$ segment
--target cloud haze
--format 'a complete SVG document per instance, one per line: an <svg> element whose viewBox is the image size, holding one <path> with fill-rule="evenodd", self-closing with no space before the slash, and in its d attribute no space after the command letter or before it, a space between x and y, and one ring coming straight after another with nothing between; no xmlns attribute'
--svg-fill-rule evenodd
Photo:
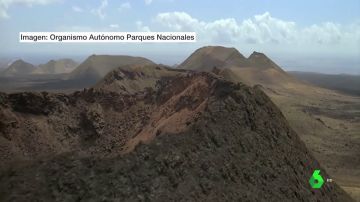
<svg viewBox="0 0 360 202"><path fill-rule="evenodd" d="M263 52L288 66L309 66L305 59L315 65L327 67L331 64L336 64L335 68L354 71L360 68L360 0L347 0L346 4L340 1L317 0L289 1L284 0L274 1L253 0L249 1L228 0L214 1L206 1L206 7L203 1L181 0L146 0L142 1L122 0L78 0L74 1L66 0L0 0L0 55L39 54L58 54L75 52L80 55L95 54L129 54L145 56L152 56L172 62L179 62L191 52L204 45L218 45L234 47L247 56L253 51ZM36 31L40 32L49 31L120 31L124 32L141 31L193 31L197 33L197 42L185 44L163 44L159 43L141 44L50 44L21 44L18 40L18 34L23 31ZM323 65L325 60L330 64ZM344 61L352 61L345 64Z"/></svg>
<svg viewBox="0 0 360 202"><path fill-rule="evenodd" d="M105 10L108 5L108 1L106 0L102 0L100 6L98 8L94 9L93 8L91 12L96 15L101 19L104 19L105 17Z"/></svg>
<svg viewBox="0 0 360 202"><path fill-rule="evenodd" d="M7 11L10 7L11 6L15 4L20 4L28 6L39 5L44 5L56 2L58 2L58 0L1 0L0 3L0 18L8 18L10 17L7 12Z"/></svg>
<svg viewBox="0 0 360 202"><path fill-rule="evenodd" d="M308 27L299 27L295 22L279 19L274 17L268 12L263 13L241 21L231 18L218 19L213 21L203 21L195 18L184 12L168 12L164 13L160 13L156 16L155 20L163 26L175 31L196 31L204 40L229 43L239 42L253 44L263 44L267 43L272 44L293 44L302 45L306 44L324 46L344 44L349 45L355 44L354 39L359 43L360 31L360 25L355 23L348 25L344 25L336 24L332 22L328 22L320 24L314 24Z"/></svg>

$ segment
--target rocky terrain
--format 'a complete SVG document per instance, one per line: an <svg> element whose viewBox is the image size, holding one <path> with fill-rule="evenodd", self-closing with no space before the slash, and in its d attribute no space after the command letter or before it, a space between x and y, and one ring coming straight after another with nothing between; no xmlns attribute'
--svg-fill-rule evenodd
<svg viewBox="0 0 360 202"><path fill-rule="evenodd" d="M235 82L241 82L251 86L259 86L272 100L283 113L291 126L305 143L310 150L331 175L333 180L337 182L349 193L358 200L360 200L360 118L359 114L360 108L360 96L352 96L335 91L319 87L298 79L284 71L273 61L264 54L257 52L252 53L248 58L244 58L236 49L217 46L211 46L198 49L191 55L179 66L182 68L212 72L222 76L226 79ZM222 61L216 63L221 65L214 66L209 63L203 63L203 67L199 69L197 65L202 63L202 61L210 61L218 56L216 55L221 51ZM359 86L353 85L351 81L337 85L337 87L342 86L342 88L359 89ZM241 64L235 61L243 61ZM242 65L246 62L248 66ZM334 84L337 82L333 81L330 83ZM236 60L232 57L236 55Z"/></svg>
<svg viewBox="0 0 360 202"><path fill-rule="evenodd" d="M134 76L135 72L121 70L114 72L104 79L103 83L99 83L96 88L92 88L70 94L53 93L29 93L1 94L1 112L2 118L0 123L2 136L1 145L1 160L5 161L14 160L32 160L44 155L51 155L71 151L75 148L81 153L105 155L112 154L113 149L118 152L122 150L127 139L137 134L141 129L145 127L145 121L154 109L155 105L147 103L143 99L147 91L151 92L156 83L144 83L143 87L135 90L131 89L136 83L140 84L145 81L145 72L151 69L158 74L173 72L160 67L150 66L146 67L142 67L144 71L140 71L137 80ZM111 77L117 88L123 90L110 90L108 77ZM130 86L123 86L116 82L129 80ZM116 72L116 78L112 77Z"/></svg>
<svg viewBox="0 0 360 202"><path fill-rule="evenodd" d="M177 70L155 65L121 67L111 72L94 87L70 94L52 93L17 93L0 95L0 149L0 159L3 163L0 174L0 201L239 201L351 201L350 197L335 183L326 183L322 189L314 190L309 186L308 181L314 169L320 168L325 179L329 177L289 125L280 111L259 87L250 87L240 83L234 83L212 73Z"/></svg>

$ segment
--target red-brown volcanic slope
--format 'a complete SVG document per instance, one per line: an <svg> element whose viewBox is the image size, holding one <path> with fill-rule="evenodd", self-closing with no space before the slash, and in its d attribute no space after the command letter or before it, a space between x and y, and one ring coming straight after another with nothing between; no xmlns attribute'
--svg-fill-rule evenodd
<svg viewBox="0 0 360 202"><path fill-rule="evenodd" d="M0 99L0 136L1 160L6 166L0 174L0 201L182 201L352 201L347 194L334 183L327 183L322 189L313 190L307 182L314 169L320 168L324 179L328 177L327 173L311 155L297 135L290 127L280 111L260 89L230 82L210 73L177 71L153 65L149 66L115 70L94 88L68 95L63 94L35 93L1 94ZM33 160L27 163L11 162L16 159Z"/></svg>

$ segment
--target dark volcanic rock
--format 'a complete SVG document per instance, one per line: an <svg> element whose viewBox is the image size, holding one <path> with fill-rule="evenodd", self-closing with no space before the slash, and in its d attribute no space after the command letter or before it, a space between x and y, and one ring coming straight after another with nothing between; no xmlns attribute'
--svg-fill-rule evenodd
<svg viewBox="0 0 360 202"><path fill-rule="evenodd" d="M314 169L320 169L324 179L328 177L326 172L311 155L295 133L290 127L281 113L264 93L258 88L253 88L223 80L210 73L190 73L161 80L157 83L156 93L148 89L151 98L147 105L141 100L136 100L130 105L118 111L131 113L113 113L108 104L103 104L105 91L88 91L76 94L76 108L86 121L90 131L96 132L97 137L90 143L79 145L91 155L85 155L77 150L27 164L8 167L0 175L0 201L7 201L352 201L336 183L328 183L318 190L314 190L309 186L308 181ZM102 158L92 154L105 148L116 154L116 148L110 136L122 137L125 144L137 142L134 150L129 150L121 155ZM69 122L67 126L74 129L80 126ZM122 96L118 95L112 101L120 103ZM98 144L95 150L86 150L92 145ZM77 132L69 132L68 137L77 136ZM89 104L84 97L90 97L94 97ZM76 129L87 133L83 127ZM104 138L108 132L112 132L108 138ZM114 127L122 133L109 129ZM117 117L116 121L109 118ZM141 131L133 132L134 128ZM72 114L75 118L78 113ZM127 98L132 95L126 94Z"/></svg>
<svg viewBox="0 0 360 202"><path fill-rule="evenodd" d="M50 113L50 111L53 111L57 104L55 100L56 96L51 96L53 95L48 96L48 93L32 93L25 92L23 93L10 94L8 98L10 101L14 110L15 111L24 113L37 114L41 114L46 115Z"/></svg>

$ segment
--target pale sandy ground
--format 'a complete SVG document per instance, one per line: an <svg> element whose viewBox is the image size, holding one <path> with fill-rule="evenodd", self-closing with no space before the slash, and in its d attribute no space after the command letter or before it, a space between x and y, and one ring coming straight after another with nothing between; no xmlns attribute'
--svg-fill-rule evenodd
<svg viewBox="0 0 360 202"><path fill-rule="evenodd" d="M330 91L319 89L298 89L292 90L277 89L275 92L268 90L266 91L280 108L290 123L293 129L298 132L302 139L310 150L325 168L332 177L332 179L336 182L356 200L360 202L360 106L360 98L335 93ZM299 90L306 93L298 93Z"/></svg>

